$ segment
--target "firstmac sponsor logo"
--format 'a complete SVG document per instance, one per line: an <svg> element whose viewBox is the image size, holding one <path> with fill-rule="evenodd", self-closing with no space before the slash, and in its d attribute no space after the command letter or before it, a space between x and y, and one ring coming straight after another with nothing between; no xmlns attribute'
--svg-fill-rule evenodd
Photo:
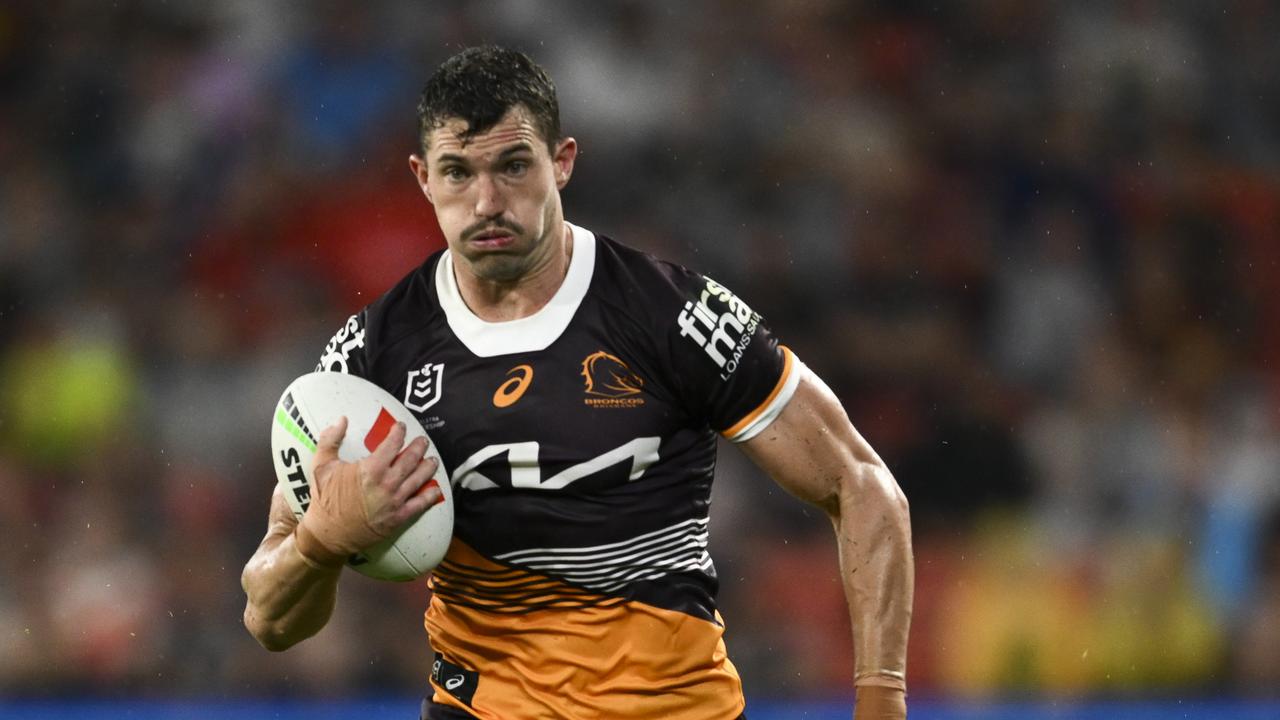
<svg viewBox="0 0 1280 720"><path fill-rule="evenodd" d="M316 368L316 372L323 371L349 373L349 363L350 355L354 350L365 347L365 332L358 315L352 315L341 329L334 335L326 346L322 357Z"/></svg>
<svg viewBox="0 0 1280 720"><path fill-rule="evenodd" d="M686 302L677 319L681 336L689 338L701 347L721 371L720 378L726 380L737 368L745 349L750 344L761 317L729 290L710 278L705 278L706 284L698 300Z"/></svg>

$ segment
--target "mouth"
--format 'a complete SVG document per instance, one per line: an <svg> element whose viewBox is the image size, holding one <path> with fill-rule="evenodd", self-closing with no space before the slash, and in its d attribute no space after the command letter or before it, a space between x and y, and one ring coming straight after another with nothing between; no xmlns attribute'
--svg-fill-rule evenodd
<svg viewBox="0 0 1280 720"><path fill-rule="evenodd" d="M493 230L479 232L472 236L466 241L468 245L481 249L500 249L508 247L515 242L515 236L509 232L501 230Z"/></svg>

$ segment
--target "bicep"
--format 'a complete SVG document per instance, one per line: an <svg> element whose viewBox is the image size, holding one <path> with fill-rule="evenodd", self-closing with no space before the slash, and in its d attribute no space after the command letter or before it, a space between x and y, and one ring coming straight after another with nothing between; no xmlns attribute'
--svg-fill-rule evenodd
<svg viewBox="0 0 1280 720"><path fill-rule="evenodd" d="M853 426L836 396L815 373L801 365L801 378L793 396L776 419L756 436L740 445L745 453L780 485L794 495L833 514L838 514L841 488L857 478L868 465L884 466L879 457Z"/></svg>

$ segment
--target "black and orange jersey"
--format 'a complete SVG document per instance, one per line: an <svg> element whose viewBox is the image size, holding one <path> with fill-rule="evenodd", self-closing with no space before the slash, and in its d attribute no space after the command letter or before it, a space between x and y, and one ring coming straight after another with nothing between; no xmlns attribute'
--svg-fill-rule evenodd
<svg viewBox="0 0 1280 720"><path fill-rule="evenodd" d="M717 433L737 442L752 437L776 417L799 383L799 361L767 331L758 314L718 282L571 225L574 248L566 278L549 303L532 316L508 322L487 323L470 312L458 292L450 252L436 253L377 301L350 319L325 349L319 368L358 374L384 387L416 414L439 451L455 488L455 534L450 549L430 580L432 595L424 622L438 658L432 676L435 702L463 707L480 718L735 718L744 708L741 684L721 639L725 628L713 602L718 584L708 549L708 515Z"/></svg>

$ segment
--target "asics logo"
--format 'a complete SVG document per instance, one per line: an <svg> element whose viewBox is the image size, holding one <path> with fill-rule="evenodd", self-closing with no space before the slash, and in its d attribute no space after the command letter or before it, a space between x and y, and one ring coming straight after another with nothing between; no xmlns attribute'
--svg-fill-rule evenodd
<svg viewBox="0 0 1280 720"><path fill-rule="evenodd" d="M444 684L446 690L452 691L463 685L466 681L464 676L460 675L456 675L447 679Z"/></svg>
<svg viewBox="0 0 1280 720"><path fill-rule="evenodd" d="M498 408L506 408L516 403L524 394L532 380L534 372L530 365L524 364L515 367L508 371L509 378L498 387L493 396L493 405Z"/></svg>

